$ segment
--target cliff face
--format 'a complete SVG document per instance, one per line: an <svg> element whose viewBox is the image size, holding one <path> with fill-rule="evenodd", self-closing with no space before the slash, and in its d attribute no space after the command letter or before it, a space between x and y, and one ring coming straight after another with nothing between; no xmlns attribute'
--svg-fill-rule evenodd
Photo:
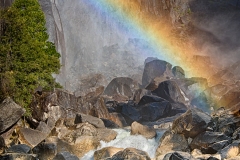
<svg viewBox="0 0 240 160"><path fill-rule="evenodd" d="M133 74L142 74L143 64L146 57L157 57L148 49L147 42L131 33L134 28L126 28L121 30L125 24L121 20L115 19L110 15L118 11L113 9L109 12L105 13L88 0L73 0L69 1L59 0L39 0L40 3L46 16L47 26L51 41L55 42L58 50L61 54L61 60L62 66L61 73L55 77L65 88L71 91L75 91L79 88L81 78L92 73L100 73L104 75L108 81L115 77L120 76L139 77ZM180 35L188 35L191 42L198 47L200 54L218 53L218 57L221 57L224 48L224 53L227 52L232 55L236 55L238 49L237 38L240 34L236 29L240 27L240 22L236 20L240 18L238 0L230 0L226 3L221 0L208 0L204 1L192 0L134 0L139 4L139 8L140 15L145 13L155 17L156 21L160 21L164 19L167 24ZM127 6L131 7L131 0ZM230 53L228 48L232 48Z"/></svg>

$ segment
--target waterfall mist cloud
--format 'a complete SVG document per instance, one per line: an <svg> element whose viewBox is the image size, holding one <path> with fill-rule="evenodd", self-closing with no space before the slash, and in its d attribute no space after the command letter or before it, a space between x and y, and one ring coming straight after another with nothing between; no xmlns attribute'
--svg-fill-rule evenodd
<svg viewBox="0 0 240 160"><path fill-rule="evenodd" d="M232 0L223 2L219 2L199 1L193 0L190 4L191 8L193 12L193 17L192 23L196 29L192 31L195 38L194 42L200 51L200 53L206 55L210 56L214 63L218 62L220 65L224 66L229 65L235 62L240 60L240 43L239 39L240 35L240 5L237 0Z"/></svg>

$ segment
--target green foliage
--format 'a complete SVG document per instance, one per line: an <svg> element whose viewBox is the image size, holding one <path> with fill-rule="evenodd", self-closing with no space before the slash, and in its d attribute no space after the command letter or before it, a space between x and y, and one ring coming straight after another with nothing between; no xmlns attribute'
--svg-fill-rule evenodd
<svg viewBox="0 0 240 160"><path fill-rule="evenodd" d="M32 94L37 87L41 86L45 89L52 89L56 83L52 75L54 73L58 73L60 66L59 57L61 56L56 51L54 44L48 41L48 36L46 32L44 15L37 0L15 0L11 7L1 11L0 16L1 23L0 44L0 100L4 99L6 96L10 96L18 103L24 107L27 108L31 101Z"/></svg>

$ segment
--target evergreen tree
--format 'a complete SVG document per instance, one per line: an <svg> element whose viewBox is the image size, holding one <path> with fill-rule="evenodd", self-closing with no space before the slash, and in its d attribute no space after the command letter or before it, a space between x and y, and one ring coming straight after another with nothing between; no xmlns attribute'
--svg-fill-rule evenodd
<svg viewBox="0 0 240 160"><path fill-rule="evenodd" d="M45 26L45 18L43 13L37 0L15 0L11 7L1 11L0 17L1 23L0 46L0 100L4 99L6 96L10 96L18 103L24 107L27 108L31 101L32 94L39 85L46 89L52 89L54 82L53 73L58 73L60 66L59 57L61 56L56 51L54 44L48 41L48 37Z"/></svg>

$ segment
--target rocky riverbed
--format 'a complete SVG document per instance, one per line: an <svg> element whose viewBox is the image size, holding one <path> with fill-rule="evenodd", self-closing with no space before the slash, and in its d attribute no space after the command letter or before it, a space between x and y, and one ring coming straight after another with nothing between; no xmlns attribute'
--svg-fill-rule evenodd
<svg viewBox="0 0 240 160"><path fill-rule="evenodd" d="M144 160L167 160L174 159L178 160L195 159L219 160L223 159L234 160L240 159L240 142L239 138L240 128L239 105L239 81L234 73L238 67L228 67L213 74L211 79L217 79L216 84L209 86L208 80L200 77L185 78L184 70L179 66L173 66L168 62L157 59L149 58L145 61L144 71L142 77L142 82L138 82L128 77L116 77L105 87L103 76L98 74L87 77L82 88L73 93L60 89L51 92L37 91L31 104L32 116L24 117L25 110L10 98L5 99L0 106L0 159L37 159L44 160L48 159L61 160L89 159L100 160L118 160L126 159L131 160L135 159ZM226 80L226 75L232 75ZM114 142L121 144L116 146ZM129 146L128 142L134 144ZM149 146L153 148L144 149Z"/></svg>

